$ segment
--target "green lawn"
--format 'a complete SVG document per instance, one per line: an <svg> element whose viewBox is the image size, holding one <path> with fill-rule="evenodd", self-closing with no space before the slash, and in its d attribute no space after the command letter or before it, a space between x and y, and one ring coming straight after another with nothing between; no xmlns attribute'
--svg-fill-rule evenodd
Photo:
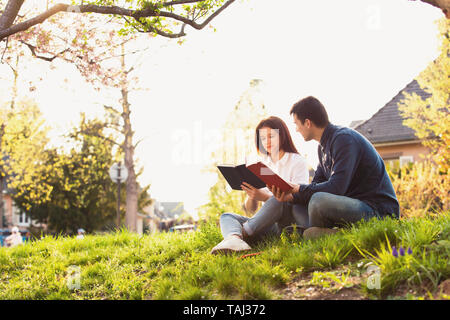
<svg viewBox="0 0 450 320"><path fill-rule="evenodd" d="M450 275L450 211L433 218L412 219L399 221L390 219L360 223L330 236L306 241L294 234L270 239L254 248L253 252L262 252L256 256L240 259L240 255L222 256L213 256L209 254L210 249L221 240L219 228L213 224L204 224L197 232L179 233L162 233L141 236L123 231L107 235L87 236L82 240L65 237L55 238L49 237L18 247L0 249L0 299L293 299L341 297L371 299L412 299L449 298L448 293L437 295L442 284ZM393 257L391 246L411 248L412 253L397 257ZM369 277L378 275L380 287L367 285ZM371 275L366 271L373 267L376 272Z"/></svg>

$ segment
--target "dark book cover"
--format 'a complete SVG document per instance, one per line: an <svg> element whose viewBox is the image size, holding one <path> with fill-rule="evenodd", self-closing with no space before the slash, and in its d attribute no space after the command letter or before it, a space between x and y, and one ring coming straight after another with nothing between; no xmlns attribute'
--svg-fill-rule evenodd
<svg viewBox="0 0 450 320"><path fill-rule="evenodd" d="M235 166L231 165L218 165L217 167L231 187L232 189L237 190L242 190L241 186L242 182L246 182L256 188L259 189L266 187L266 183L257 176L251 171L247 168L245 164Z"/></svg>

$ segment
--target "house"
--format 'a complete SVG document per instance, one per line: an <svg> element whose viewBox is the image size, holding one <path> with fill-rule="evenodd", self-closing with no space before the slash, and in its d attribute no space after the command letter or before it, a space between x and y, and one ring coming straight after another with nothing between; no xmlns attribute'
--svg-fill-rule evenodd
<svg viewBox="0 0 450 320"><path fill-rule="evenodd" d="M161 218L176 219L180 217L184 212L184 203L182 202L156 202L155 210L155 214L161 217Z"/></svg>
<svg viewBox="0 0 450 320"><path fill-rule="evenodd" d="M32 225L36 227L45 228L45 224L41 224L31 220L29 216L27 216L25 212L16 207L12 198L11 195L12 190L8 188L8 187L4 179L0 179L0 183L3 183L2 194L1 200L3 201L3 206L0 206L0 229L10 229L14 226L17 226L21 232L27 232Z"/></svg>
<svg viewBox="0 0 450 320"><path fill-rule="evenodd" d="M14 204L14 202L11 197L8 193L3 193L3 209L1 223L1 228L11 228L14 226L18 226L21 231L25 231L30 227L31 223L30 218L26 216L26 214L18 209Z"/></svg>
<svg viewBox="0 0 450 320"><path fill-rule="evenodd" d="M136 230L138 234L142 234L146 232L150 232L151 233L157 231L159 227L159 222L161 218L156 213L155 209L155 205L156 201L152 199L153 200L150 205L146 206L142 211L137 213Z"/></svg>
<svg viewBox="0 0 450 320"><path fill-rule="evenodd" d="M148 232L154 232L158 230L167 230L171 227L175 225L176 220L180 218L185 211L183 202L160 202L153 200L152 204L143 209L142 212L137 213L137 224L136 229L139 234L141 234L148 230Z"/></svg>
<svg viewBox="0 0 450 320"><path fill-rule="evenodd" d="M421 140L416 137L414 130L402 124L403 120L398 109L400 101L404 98L404 93L415 93L424 99L428 98L430 94L422 90L416 80L413 80L403 89L369 119L364 121L360 120L351 122L350 127L357 131L366 137L374 146L387 165L393 168L398 168L409 162L421 161L420 154L427 154L431 151L421 144Z"/></svg>

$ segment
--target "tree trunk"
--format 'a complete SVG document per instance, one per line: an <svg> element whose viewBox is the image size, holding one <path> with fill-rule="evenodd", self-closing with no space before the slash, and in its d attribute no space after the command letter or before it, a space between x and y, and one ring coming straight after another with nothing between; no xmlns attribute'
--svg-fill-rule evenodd
<svg viewBox="0 0 450 320"><path fill-rule="evenodd" d="M3 171L3 167L0 162L0 211L0 219L1 223L0 226L2 229L6 224L4 220L5 218L5 210L3 202L3 189L4 179L2 171ZM1 122L0 127L0 157L2 154L1 152L2 148L2 143L5 130L5 124Z"/></svg>
<svg viewBox="0 0 450 320"><path fill-rule="evenodd" d="M24 2L24 0L9 0L2 15L0 17L0 30L3 30L10 27L14 22Z"/></svg>
<svg viewBox="0 0 450 320"><path fill-rule="evenodd" d="M124 45L122 43L122 64L123 78L121 90L122 100L122 117L124 121L124 141L123 148L125 155L125 166L128 171L128 177L126 183L126 215L125 217L127 229L133 232L136 232L138 204L138 189L134 164L134 153L133 136L134 132L132 130L130 116L131 111L128 99L128 90L127 73L125 63Z"/></svg>

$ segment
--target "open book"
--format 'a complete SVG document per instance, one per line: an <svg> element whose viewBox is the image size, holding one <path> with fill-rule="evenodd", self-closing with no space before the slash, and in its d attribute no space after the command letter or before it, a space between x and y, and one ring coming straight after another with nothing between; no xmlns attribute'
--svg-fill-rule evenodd
<svg viewBox="0 0 450 320"><path fill-rule="evenodd" d="M246 182L254 187L258 189L266 187L266 185L279 187L278 188L283 191L288 191L292 190L292 187L262 162L258 162L250 165L241 164L236 166L230 165L221 165L217 166L220 171L233 190L242 190L240 186L242 182Z"/></svg>

